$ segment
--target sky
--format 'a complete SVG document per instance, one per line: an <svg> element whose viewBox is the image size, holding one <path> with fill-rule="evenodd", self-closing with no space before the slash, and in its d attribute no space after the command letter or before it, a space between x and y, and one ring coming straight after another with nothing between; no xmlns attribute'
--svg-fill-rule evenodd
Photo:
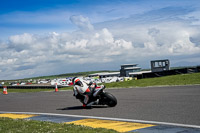
<svg viewBox="0 0 200 133"><path fill-rule="evenodd" d="M154 60L169 59L171 67L188 66L195 66L200 65L200 4L199 0L107 0L18 0L1 1L0 10L0 80L17 79L60 74L78 72L102 70L114 70L119 71L121 64L136 64L143 69L150 69L150 61Z"/></svg>

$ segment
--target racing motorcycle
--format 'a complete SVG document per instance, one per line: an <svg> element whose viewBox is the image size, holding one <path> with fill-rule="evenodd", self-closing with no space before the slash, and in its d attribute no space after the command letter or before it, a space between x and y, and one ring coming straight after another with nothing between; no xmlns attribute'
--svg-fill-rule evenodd
<svg viewBox="0 0 200 133"><path fill-rule="evenodd" d="M90 105L107 105L109 107L113 107L117 105L117 100L115 96L110 93L105 91L105 87L106 89L105 85L100 91L96 97L92 97L90 102L93 103ZM95 92L95 89L100 87L95 84L92 85L95 85L93 92ZM83 103L83 98L78 99Z"/></svg>

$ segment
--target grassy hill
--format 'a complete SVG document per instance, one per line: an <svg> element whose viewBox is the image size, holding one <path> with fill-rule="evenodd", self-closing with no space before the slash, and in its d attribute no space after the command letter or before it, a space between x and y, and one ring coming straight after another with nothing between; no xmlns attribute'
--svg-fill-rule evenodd
<svg viewBox="0 0 200 133"><path fill-rule="evenodd" d="M168 76L153 78L148 78L137 80L127 81L123 82L119 82L106 84L107 88L113 88L115 87L120 88L135 87L139 87L156 86L161 86L178 85L187 85L200 84L200 73L194 73L190 74L184 74Z"/></svg>
<svg viewBox="0 0 200 133"><path fill-rule="evenodd" d="M104 70L100 71L92 71L84 72L70 73L61 74L55 75L46 76L42 76L30 78L23 79L25 80L30 79L51 79L60 78L73 77L77 77L86 76L90 74L98 73L105 72L114 72L112 71L107 70Z"/></svg>

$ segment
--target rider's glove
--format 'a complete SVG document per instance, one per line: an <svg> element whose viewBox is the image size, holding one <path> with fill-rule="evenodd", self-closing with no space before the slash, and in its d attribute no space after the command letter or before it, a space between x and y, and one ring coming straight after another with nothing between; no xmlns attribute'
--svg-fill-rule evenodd
<svg viewBox="0 0 200 133"><path fill-rule="evenodd" d="M101 88L104 89L105 89L105 85L101 85Z"/></svg>

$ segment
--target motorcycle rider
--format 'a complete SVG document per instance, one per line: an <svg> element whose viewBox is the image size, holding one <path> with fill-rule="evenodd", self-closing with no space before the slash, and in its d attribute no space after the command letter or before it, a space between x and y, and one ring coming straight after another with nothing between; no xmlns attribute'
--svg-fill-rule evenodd
<svg viewBox="0 0 200 133"><path fill-rule="evenodd" d="M83 107L90 106L96 103L97 104L98 104L98 100L96 101L92 101L92 98L95 97L99 94L100 90L104 89L104 85L102 85L99 87L97 87L97 85L95 83L89 82L80 78L74 77L72 80L72 82L74 86L73 91L74 91L74 95L72 96L74 96L78 99L83 103Z"/></svg>

